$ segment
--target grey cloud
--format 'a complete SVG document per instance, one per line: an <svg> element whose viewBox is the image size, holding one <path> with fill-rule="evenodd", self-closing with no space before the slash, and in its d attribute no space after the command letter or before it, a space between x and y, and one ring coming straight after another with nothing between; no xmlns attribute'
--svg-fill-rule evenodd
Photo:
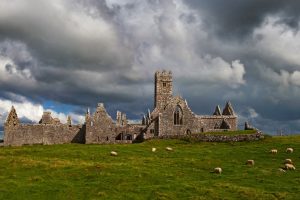
<svg viewBox="0 0 300 200"><path fill-rule="evenodd" d="M76 106L75 113L82 113L86 107L96 106L97 102L104 102L113 118L116 110L126 111L130 118L139 119L142 113L153 106L153 75L156 70L164 68L173 71L175 92L187 99L191 108L198 114L211 114L216 104L224 105L227 100L231 100L235 109L240 115L242 120L251 119L248 108L253 109L258 114L254 122L265 130L272 130L263 124L284 123L293 126L295 130L300 130L297 121L300 117L297 113L300 105L297 101L300 95L298 77L299 61L293 52L300 40L297 32L299 23L299 3L293 0L281 1L254 0L236 1L196 1L192 0L180 1L175 0L123 1L57 1L58 6L51 2L44 2L31 0L26 2L4 0L0 4L5 5L7 10L0 12L0 59L5 60L6 72L11 75L0 81L1 97L13 100L18 99L13 94L22 95L34 102L42 103L45 99ZM281 38L283 30L294 34L289 38ZM268 17L275 21L267 23ZM278 51L273 47L280 47Z"/></svg>
<svg viewBox="0 0 300 200"><path fill-rule="evenodd" d="M98 71L105 71L112 68L130 68L132 56L125 45L119 38L112 21L106 21L101 16L95 17L89 16L89 10L81 9L66 1L61 3L61 8L57 8L54 3L50 3L42 1L31 0L27 2L13 2L4 0L1 4L7 9L1 12L0 17L0 36L24 42L28 49L43 65L59 66L73 68L83 68Z"/></svg>
<svg viewBox="0 0 300 200"><path fill-rule="evenodd" d="M252 108L246 107L245 107L240 110L241 111L239 114L240 120L244 121L248 121L248 122L261 130L264 130L265 132L277 135L280 134L288 135L298 133L300 127L299 125L300 121L291 119L289 120L285 119L285 121L272 119L260 116L260 115L255 116L251 116L251 112ZM244 124L243 123L239 125L242 128Z"/></svg>
<svg viewBox="0 0 300 200"><path fill-rule="evenodd" d="M271 1L267 0L246 0L242 1L236 0L230 0L226 1L218 0L209 1L203 0L187 0L186 2L190 4L194 9L199 9L200 13L204 17L206 25L214 31L219 37L223 37L230 38L234 40L238 40L245 37L252 33L253 29L261 24L264 20L266 16L271 15L279 15L283 17L282 23L285 23L293 28L298 28L299 14L300 5L299 1L295 0L286 0L288 1L274 0Z"/></svg>

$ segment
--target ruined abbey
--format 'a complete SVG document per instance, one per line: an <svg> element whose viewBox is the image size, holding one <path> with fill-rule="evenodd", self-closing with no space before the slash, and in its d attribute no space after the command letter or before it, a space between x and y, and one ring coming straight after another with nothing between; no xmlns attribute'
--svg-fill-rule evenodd
<svg viewBox="0 0 300 200"><path fill-rule="evenodd" d="M129 124L125 113L117 112L115 120L107 113L103 103L99 103L94 114L87 111L84 124L73 125L69 116L66 124L61 123L58 118L52 118L51 112L45 112L38 124L22 124L19 120L16 111L13 106L4 125L4 146L12 145L15 146L35 144L51 144L74 143L92 144L113 143L129 143L146 139L164 136L185 135L214 131L237 130L237 117L229 101L227 102L222 112L218 105L212 115L198 115L192 112L188 105L187 101L180 96L173 96L173 83L171 71L158 71L155 73L154 90L154 108L151 113L149 109L140 124Z"/></svg>

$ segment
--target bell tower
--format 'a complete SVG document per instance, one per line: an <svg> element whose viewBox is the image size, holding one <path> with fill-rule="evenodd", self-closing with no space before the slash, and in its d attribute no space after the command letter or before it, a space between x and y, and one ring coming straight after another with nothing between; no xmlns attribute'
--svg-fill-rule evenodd
<svg viewBox="0 0 300 200"><path fill-rule="evenodd" d="M154 103L154 107L160 109L164 108L164 107L172 97L173 95L173 91L172 86L173 88L172 77L172 72L163 70L162 72L158 71L155 74L155 84Z"/></svg>

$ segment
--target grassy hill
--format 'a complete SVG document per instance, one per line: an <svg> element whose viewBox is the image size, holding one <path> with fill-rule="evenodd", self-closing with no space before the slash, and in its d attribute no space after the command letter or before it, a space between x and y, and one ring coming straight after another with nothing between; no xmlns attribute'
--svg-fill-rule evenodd
<svg viewBox="0 0 300 200"><path fill-rule="evenodd" d="M296 169L300 164L300 135L291 137L269 137L262 141L229 143L190 143L179 140L153 140L138 144L122 145L86 145L74 144L47 146L29 146L0 148L0 199L299 199L300 185L300 175L299 170L282 173L278 169L286 158L291 158L295 163ZM223 173L219 175L210 172L218 166L223 168ZM255 166L251 167L245 165L246 159L255 159ZM294 147L294 154L288 154L284 151L288 147ZM269 153L271 148L277 148L279 152L276 156ZM115 157L110 156L110 151L117 151L119 155ZM172 147L175 151L169 152L164 149L168 146ZM156 147L158 152L151 152L151 147Z"/></svg>

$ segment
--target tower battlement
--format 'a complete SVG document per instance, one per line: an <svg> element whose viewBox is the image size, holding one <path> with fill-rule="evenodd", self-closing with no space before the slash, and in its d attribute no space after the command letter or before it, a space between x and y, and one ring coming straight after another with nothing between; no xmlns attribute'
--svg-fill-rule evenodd
<svg viewBox="0 0 300 200"><path fill-rule="evenodd" d="M165 70L159 71L161 70L157 70L155 73L155 75L166 76L172 76L172 71L168 70L170 71Z"/></svg>

